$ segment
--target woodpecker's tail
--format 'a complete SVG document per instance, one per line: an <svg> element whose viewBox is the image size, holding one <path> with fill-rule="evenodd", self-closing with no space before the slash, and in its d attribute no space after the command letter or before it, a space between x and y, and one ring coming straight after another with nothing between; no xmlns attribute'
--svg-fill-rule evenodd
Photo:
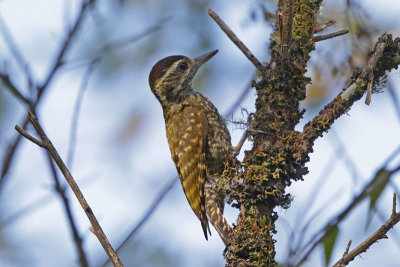
<svg viewBox="0 0 400 267"><path fill-rule="evenodd" d="M226 246L232 232L232 229L226 220L223 215L224 201L224 194L217 188L218 186L216 182L215 178L207 178L205 185L205 200L206 212L208 219L219 234L221 238Z"/></svg>

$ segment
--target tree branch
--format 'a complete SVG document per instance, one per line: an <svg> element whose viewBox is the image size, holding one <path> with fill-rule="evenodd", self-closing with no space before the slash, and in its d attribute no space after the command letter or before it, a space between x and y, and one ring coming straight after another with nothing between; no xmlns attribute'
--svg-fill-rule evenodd
<svg viewBox="0 0 400 267"><path fill-rule="evenodd" d="M47 77L41 86L39 86L37 94L37 98L39 99L47 87L54 77L55 74L58 70L64 63L64 57L69 48L71 43L78 31L85 17L88 8L96 2L96 0L83 0L81 5L80 10L74 24L65 37L54 61L53 65L48 74Z"/></svg>
<svg viewBox="0 0 400 267"><path fill-rule="evenodd" d="M5 86L7 88L8 88L11 93L26 104L26 105L31 106L31 101L22 94L22 93L17 87L10 79L9 75L2 73L0 73L0 78Z"/></svg>
<svg viewBox="0 0 400 267"><path fill-rule="evenodd" d="M65 211L76 248L79 256L80 266L85 267L89 266L87 259L86 254L83 247L83 240L79 234L73 214L69 203L69 199L65 193L65 187L61 185L60 179L59 179L56 168L50 154L46 150L46 154L52 175L55 185L55 190L61 199Z"/></svg>
<svg viewBox="0 0 400 267"><path fill-rule="evenodd" d="M97 0L83 0L80 10L74 23L71 29L67 32L65 39L61 43L59 51L56 55L55 58L54 64L42 85L36 88L37 90L37 95L36 99L31 101L30 110L35 111L42 98L41 97L45 91L55 74L62 65L64 56L66 52L70 46L86 14L87 9L94 4ZM21 135L18 135L14 140L9 146L8 151L3 160L2 166L2 170L0 178L0 189L1 189L7 176L7 174L12 164L13 159L21 139ZM23 123L21 128L25 130L29 121L26 118Z"/></svg>
<svg viewBox="0 0 400 267"><path fill-rule="evenodd" d="M328 22L316 25L313 29L313 33L317 33L332 25L336 23L337 22L333 20L329 20Z"/></svg>
<svg viewBox="0 0 400 267"><path fill-rule="evenodd" d="M112 247L103 231L94 214L92 210L83 195L74 179L65 164L62 160L57 151L54 147L52 143L47 136L39 123L37 118L30 110L28 113L28 119L33 125L43 142L44 146L52 157L63 174L75 195L88 218L94 230L95 235L96 235L108 256L115 266L123 266L118 256Z"/></svg>
<svg viewBox="0 0 400 267"><path fill-rule="evenodd" d="M19 133L24 137L35 144L39 146L39 147L46 148L45 144L41 141L32 136L25 131L24 129L17 125L15 125L15 130Z"/></svg>
<svg viewBox="0 0 400 267"><path fill-rule="evenodd" d="M32 85L33 86L34 79L33 79L29 64L26 62L15 41L6 24L0 15L0 31L11 53L15 59L17 63L24 72L25 73L30 89Z"/></svg>
<svg viewBox="0 0 400 267"><path fill-rule="evenodd" d="M355 257L366 251L368 248L381 239L387 239L386 233L396 224L400 221L400 212L396 214L395 208L396 210L396 194L394 194L393 209L392 215L390 217L380 228L357 247L353 250L346 254L337 262L332 267L339 267L346 266L349 262L353 261Z"/></svg>
<svg viewBox="0 0 400 267"><path fill-rule="evenodd" d="M291 44L292 34L293 19L294 9L294 0L284 0L279 2L278 17L278 24L280 36L281 46L281 51L282 61L285 62L289 55L289 45Z"/></svg>
<svg viewBox="0 0 400 267"><path fill-rule="evenodd" d="M250 51L245 45L233 32L224 22L211 8L208 9L210 17L218 24L218 25L225 33L231 40L243 53L253 64L256 68L260 70L264 70L265 66L261 64L258 60Z"/></svg>
<svg viewBox="0 0 400 267"><path fill-rule="evenodd" d="M308 144L308 148L311 149L313 142L326 131L328 131L334 121L349 110L353 104L363 96L366 91L372 91L372 85L378 83L380 78L384 76L385 72L397 67L400 62L400 39L398 38L393 40L391 35L385 33L380 37L368 62L361 72L355 72L353 76L355 77L349 86L342 92L330 103L324 107L317 116L304 126L302 137Z"/></svg>
<svg viewBox="0 0 400 267"><path fill-rule="evenodd" d="M119 252L124 246L141 228L154 212L167 194L167 193L171 191L171 190L178 180L178 177L174 176L167 184L166 183L157 195L152 203L140 220L135 226L123 240L117 248L116 251ZM107 261L101 266L105 266L109 263L109 259L108 258Z"/></svg>
<svg viewBox="0 0 400 267"><path fill-rule="evenodd" d="M314 36L313 39L314 42L317 42L329 39L346 34L350 31L348 30L343 30L339 31L329 34L317 36Z"/></svg>
<svg viewBox="0 0 400 267"><path fill-rule="evenodd" d="M78 94L76 100L72 117L71 124L69 144L69 147L67 157L67 165L70 169L72 168L73 158L75 150L76 138L78 123L79 115L83 99L84 94L88 86L90 76L94 68L98 61L99 60L92 60L94 61L90 62L83 75L81 83Z"/></svg>
<svg viewBox="0 0 400 267"><path fill-rule="evenodd" d="M298 250L305 250L305 248L310 247L307 251L302 257L294 266L300 266L305 263L309 256L318 245L325 239L337 225L347 217L350 213L355 208L377 188L378 188L389 181L392 175L399 171L398 168L391 170L386 170L383 166L370 181L361 191L357 196L355 196L348 206L341 212L329 221L326 226L321 229L313 235L303 248Z"/></svg>

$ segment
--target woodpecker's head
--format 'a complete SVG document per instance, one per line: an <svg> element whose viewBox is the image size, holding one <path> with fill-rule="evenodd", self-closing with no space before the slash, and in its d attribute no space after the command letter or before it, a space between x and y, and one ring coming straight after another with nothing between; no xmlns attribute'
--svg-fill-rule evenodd
<svg viewBox="0 0 400 267"><path fill-rule="evenodd" d="M152 91L164 108L170 104L178 103L182 97L189 91L192 90L192 81L196 73L200 67L218 52L218 50L216 50L193 59L181 55L169 56L157 62L152 69L149 76L149 83Z"/></svg>

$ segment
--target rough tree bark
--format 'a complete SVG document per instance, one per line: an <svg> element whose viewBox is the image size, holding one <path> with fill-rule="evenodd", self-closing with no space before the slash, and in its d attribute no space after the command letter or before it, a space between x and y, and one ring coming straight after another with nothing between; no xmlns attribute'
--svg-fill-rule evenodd
<svg viewBox="0 0 400 267"><path fill-rule="evenodd" d="M303 132L295 131L295 127L302 117L304 110L299 110L299 101L304 100L306 96L306 86L311 81L305 74L310 52L315 48L315 39L313 39L313 30L316 25L316 19L322 0L281 0L277 11L275 31L272 35L270 45L271 61L267 68L258 68L260 81L252 83L257 92L256 109L251 126L251 133L254 143L251 151L247 151L239 172L228 168L224 174L228 197L228 203L237 203L241 211L232 237L225 254L228 266L276 266L273 234L276 234L275 223L278 217L274 209L278 207L288 208L292 197L284 191L293 181L301 180L308 171L305 165L309 160L309 155L313 150L314 141L330 128L336 119L350 109L353 103L361 98L365 92L369 96L374 84L379 83L385 72L397 67L400 62L400 39L387 34L382 35L370 55L370 59L362 71L355 71L350 85L329 104L311 121L304 127Z"/></svg>

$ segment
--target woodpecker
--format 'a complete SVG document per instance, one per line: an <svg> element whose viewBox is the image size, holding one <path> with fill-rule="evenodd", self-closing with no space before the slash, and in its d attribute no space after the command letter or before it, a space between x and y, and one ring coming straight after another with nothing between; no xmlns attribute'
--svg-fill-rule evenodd
<svg viewBox="0 0 400 267"><path fill-rule="evenodd" d="M225 195L218 187L218 181L224 169L224 162L236 155L235 149L231 144L231 137L224 120L215 107L207 98L193 89L192 82L195 75L201 66L219 51L216 50L193 59L180 55L169 56L157 62L153 67L149 76L150 88L162 106L166 129L166 133L171 155L176 167L186 197L191 207L201 223L205 237L208 241L207 231L211 236L208 220L210 221L219 234L226 245L232 230L223 216L224 199Z"/></svg>

